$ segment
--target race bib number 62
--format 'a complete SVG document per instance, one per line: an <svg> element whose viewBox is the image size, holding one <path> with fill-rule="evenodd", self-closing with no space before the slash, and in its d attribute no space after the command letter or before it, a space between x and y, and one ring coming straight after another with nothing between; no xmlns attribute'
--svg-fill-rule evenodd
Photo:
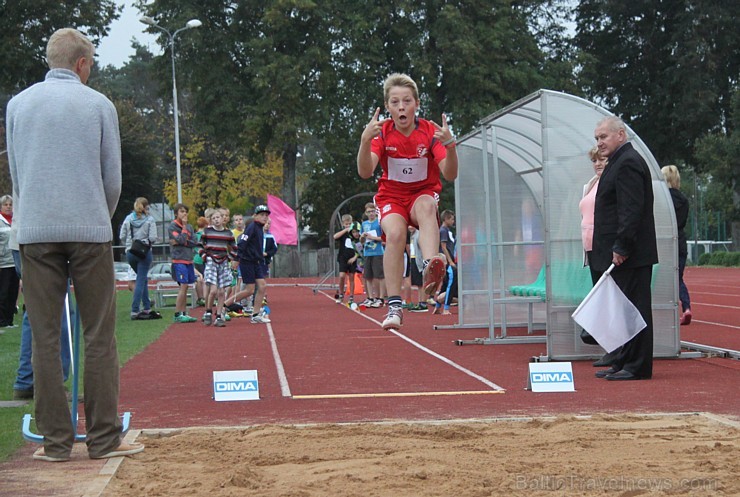
<svg viewBox="0 0 740 497"><path fill-rule="evenodd" d="M388 158L388 159L388 179L394 181L405 183L411 183L426 180L428 171L428 158L413 158L409 159L401 158Z"/></svg>

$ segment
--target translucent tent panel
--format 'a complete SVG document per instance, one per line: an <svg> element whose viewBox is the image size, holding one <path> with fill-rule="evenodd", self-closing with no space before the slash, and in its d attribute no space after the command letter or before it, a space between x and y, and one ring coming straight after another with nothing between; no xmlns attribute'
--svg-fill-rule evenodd
<svg viewBox="0 0 740 497"><path fill-rule="evenodd" d="M541 90L501 110L482 121L479 128L458 141L459 171L456 188L460 298L459 327L488 327L493 342L496 328L519 327L533 322L546 330L548 356L554 359L573 359L597 356L603 352L599 347L584 345L579 338L580 329L570 316L592 285L589 270L583 265L584 255L581 240L579 203L585 185L594 174L587 152L594 146L593 134L596 123L611 113L585 100L563 93ZM657 357L675 357L679 354L676 226L672 202L658 165L645 144L629 129L633 145L648 163L653 180L655 221L660 263L654 267L653 286L654 352ZM511 289L522 286L529 298L516 298Z"/></svg>

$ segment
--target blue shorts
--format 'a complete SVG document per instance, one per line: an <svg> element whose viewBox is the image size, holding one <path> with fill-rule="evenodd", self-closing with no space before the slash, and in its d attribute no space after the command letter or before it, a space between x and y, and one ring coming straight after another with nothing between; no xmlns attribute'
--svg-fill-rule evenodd
<svg viewBox="0 0 740 497"><path fill-rule="evenodd" d="M193 264L173 263L172 265L171 272L174 280L180 285L185 284L194 284L196 280Z"/></svg>
<svg viewBox="0 0 740 497"><path fill-rule="evenodd" d="M257 262L248 262L240 261L239 266L242 278L243 284L254 284L257 279L265 279L265 265Z"/></svg>

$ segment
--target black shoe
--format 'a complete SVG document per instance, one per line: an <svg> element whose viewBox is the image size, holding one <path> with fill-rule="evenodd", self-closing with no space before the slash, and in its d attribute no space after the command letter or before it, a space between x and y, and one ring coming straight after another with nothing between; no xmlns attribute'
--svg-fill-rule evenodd
<svg viewBox="0 0 740 497"><path fill-rule="evenodd" d="M604 360L603 356L602 358L592 363L593 367L606 367L611 366L611 361Z"/></svg>
<svg viewBox="0 0 740 497"><path fill-rule="evenodd" d="M243 312L243 306L235 302L233 303L225 306L229 311L236 312Z"/></svg>
<svg viewBox="0 0 740 497"><path fill-rule="evenodd" d="M622 370L610 375L605 376L606 380L617 381L640 380L645 378L635 375L625 370Z"/></svg>
<svg viewBox="0 0 740 497"><path fill-rule="evenodd" d="M609 369L598 371L595 373L595 377L598 378L605 378L606 376L614 374L618 372L618 370L613 367L610 367Z"/></svg>
<svg viewBox="0 0 740 497"><path fill-rule="evenodd" d="M161 313L158 312L153 310L150 310L149 315L149 319L162 319L162 317Z"/></svg>
<svg viewBox="0 0 740 497"><path fill-rule="evenodd" d="M33 388L29 389L15 389L13 392L13 400L32 400L34 397L34 389Z"/></svg>

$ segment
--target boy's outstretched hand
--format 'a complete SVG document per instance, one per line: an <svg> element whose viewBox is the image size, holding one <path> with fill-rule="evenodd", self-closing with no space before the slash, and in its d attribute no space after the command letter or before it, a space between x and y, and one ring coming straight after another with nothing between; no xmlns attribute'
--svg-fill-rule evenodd
<svg viewBox="0 0 740 497"><path fill-rule="evenodd" d="M444 143L454 138L447 124L446 114L442 113L442 124L441 126L435 122L431 121L435 128L434 137L443 143Z"/></svg>
<svg viewBox="0 0 740 497"><path fill-rule="evenodd" d="M380 111L380 107L377 107L372 118L364 130L361 137L362 141L369 141L381 134L382 128L382 122L378 120L379 115Z"/></svg>

